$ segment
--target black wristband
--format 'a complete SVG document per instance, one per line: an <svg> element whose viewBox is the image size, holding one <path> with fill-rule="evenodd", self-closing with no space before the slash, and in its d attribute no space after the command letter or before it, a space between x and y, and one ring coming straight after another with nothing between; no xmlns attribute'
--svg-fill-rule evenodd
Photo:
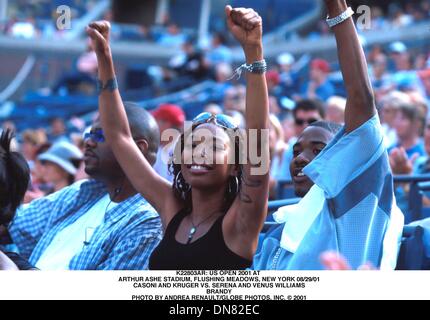
<svg viewBox="0 0 430 320"><path fill-rule="evenodd" d="M116 77L115 77L112 79L107 80L105 84L100 80L97 80L97 91L99 95L103 92L101 91L107 90L111 92L112 92L118 88L118 85Z"/></svg>

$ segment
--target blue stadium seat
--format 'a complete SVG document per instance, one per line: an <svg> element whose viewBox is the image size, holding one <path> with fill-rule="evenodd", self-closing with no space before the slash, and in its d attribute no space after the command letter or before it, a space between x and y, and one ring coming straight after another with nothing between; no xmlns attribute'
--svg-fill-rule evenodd
<svg viewBox="0 0 430 320"><path fill-rule="evenodd" d="M288 180L278 180L277 182L276 195L276 199L288 199L296 197L293 187L293 183L291 179L286 179Z"/></svg>
<svg viewBox="0 0 430 320"><path fill-rule="evenodd" d="M430 181L428 182L422 182L418 183L418 187L419 193L423 196L427 196L429 199L430 197L430 193L429 195L430 189ZM422 212L422 217L425 218L430 218L430 207L424 207L423 205Z"/></svg>
<svg viewBox="0 0 430 320"><path fill-rule="evenodd" d="M420 184L421 184L421 188L427 188L428 185L421 183L426 182L430 182L430 174L424 174L422 175L400 175L394 176L393 180L395 185L400 184L409 184L409 192L407 196L407 207L405 208L401 207L402 210L405 216L405 223L408 223L419 220L429 216L427 215L428 209L424 211L422 202L424 190L420 189ZM430 191L430 188L426 189Z"/></svg>
<svg viewBox="0 0 430 320"><path fill-rule="evenodd" d="M403 232L403 236L396 269L397 270L430 270L430 219L424 219L405 226Z"/></svg>

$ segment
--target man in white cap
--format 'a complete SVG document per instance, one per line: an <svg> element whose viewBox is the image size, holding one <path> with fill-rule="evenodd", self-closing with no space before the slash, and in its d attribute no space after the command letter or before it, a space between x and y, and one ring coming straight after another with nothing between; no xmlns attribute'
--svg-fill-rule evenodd
<svg viewBox="0 0 430 320"><path fill-rule="evenodd" d="M45 152L39 155L38 160L43 164L43 175L46 182L52 185L52 192L58 191L72 184L75 180L75 176L83 157L82 152L74 145L66 141L62 141L55 144Z"/></svg>
<svg viewBox="0 0 430 320"><path fill-rule="evenodd" d="M397 72L400 71L407 71L411 69L411 65L410 56L408 52L408 50L406 46L403 42L397 41L392 43L391 43L389 47L391 57L394 62L395 66L395 70L393 70Z"/></svg>
<svg viewBox="0 0 430 320"><path fill-rule="evenodd" d="M280 73L280 85L283 89L285 95L291 98L298 88L296 86L297 81L296 80L296 76L292 70L292 67L295 61L295 59L293 55L289 53L281 53L277 58L277 63L279 67Z"/></svg>

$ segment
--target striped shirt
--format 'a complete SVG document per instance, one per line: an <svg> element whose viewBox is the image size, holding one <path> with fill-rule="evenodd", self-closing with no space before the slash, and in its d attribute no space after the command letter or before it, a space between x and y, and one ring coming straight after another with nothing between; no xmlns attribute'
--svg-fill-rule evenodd
<svg viewBox="0 0 430 320"><path fill-rule="evenodd" d="M161 239L162 235L161 221L157 213L139 193L121 202L111 209L107 210L103 223L95 229L89 243L83 243L82 251L75 255L70 262L69 270L132 270L147 269L150 255ZM108 192L103 183L92 180L84 180L76 183L46 197L35 200L29 204L19 208L13 221L9 228L9 232L21 255L32 263L36 263L58 233L74 223L82 216Z"/></svg>

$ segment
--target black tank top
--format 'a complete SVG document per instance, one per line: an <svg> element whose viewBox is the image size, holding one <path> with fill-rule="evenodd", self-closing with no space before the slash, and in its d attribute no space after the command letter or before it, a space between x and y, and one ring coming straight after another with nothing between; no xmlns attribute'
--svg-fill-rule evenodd
<svg viewBox="0 0 430 320"><path fill-rule="evenodd" d="M222 231L222 222L225 215L219 217L205 235L189 244L183 244L176 241L175 236L181 222L189 213L187 210L181 210L175 216L168 225L164 236L157 248L153 252L149 261L149 270L235 270L246 269L253 262L236 254L229 249L225 243Z"/></svg>

